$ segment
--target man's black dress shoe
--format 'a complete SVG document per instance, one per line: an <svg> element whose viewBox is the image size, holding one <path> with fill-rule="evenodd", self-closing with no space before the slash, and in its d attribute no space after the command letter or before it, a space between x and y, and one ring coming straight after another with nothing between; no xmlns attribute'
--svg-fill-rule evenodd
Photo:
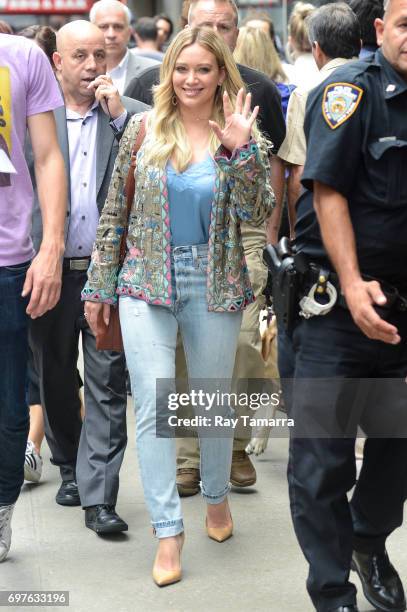
<svg viewBox="0 0 407 612"><path fill-rule="evenodd" d="M78 488L77 482L73 480L69 481L63 481L56 495L56 502L61 505L66 506L80 506L81 504Z"/></svg>
<svg viewBox="0 0 407 612"><path fill-rule="evenodd" d="M362 553L354 551L352 559L352 570L356 571L361 581L364 594L367 600L377 609L386 612L403 612L406 608L406 601L403 586L397 572L390 562L386 551L374 554Z"/></svg>
<svg viewBox="0 0 407 612"><path fill-rule="evenodd" d="M358 608L355 603L354 605L350 605L340 606L332 610L332 612L358 612Z"/></svg>
<svg viewBox="0 0 407 612"><path fill-rule="evenodd" d="M128 526L126 522L121 519L115 510L115 506L103 504L101 505L92 506L85 508L85 525L94 531L98 534L103 534L123 532L128 530Z"/></svg>

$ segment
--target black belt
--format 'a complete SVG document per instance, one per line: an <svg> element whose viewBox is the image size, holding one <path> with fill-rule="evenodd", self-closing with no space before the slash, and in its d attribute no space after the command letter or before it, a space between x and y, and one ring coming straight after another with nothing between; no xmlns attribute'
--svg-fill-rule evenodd
<svg viewBox="0 0 407 612"><path fill-rule="evenodd" d="M63 263L63 269L73 271L71 270L78 271L87 271L89 267L91 256L86 257L78 258L80 257L64 258Z"/></svg>

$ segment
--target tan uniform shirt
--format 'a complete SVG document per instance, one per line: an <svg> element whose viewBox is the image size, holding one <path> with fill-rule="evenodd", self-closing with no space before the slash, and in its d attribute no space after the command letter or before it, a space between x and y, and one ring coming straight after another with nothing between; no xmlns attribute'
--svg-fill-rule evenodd
<svg viewBox="0 0 407 612"><path fill-rule="evenodd" d="M292 93L288 104L287 113L287 125L286 136L278 152L278 156L285 161L291 164L304 166L306 158L306 143L304 131L304 122L307 98L310 91L320 83L324 81L335 69L352 60L341 58L335 58L322 67L319 73L319 79L317 84L314 79L309 88L296 88Z"/></svg>

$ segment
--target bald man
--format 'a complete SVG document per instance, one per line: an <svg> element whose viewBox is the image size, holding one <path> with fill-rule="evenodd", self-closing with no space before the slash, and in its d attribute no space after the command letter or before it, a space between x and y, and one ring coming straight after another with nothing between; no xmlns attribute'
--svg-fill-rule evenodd
<svg viewBox="0 0 407 612"><path fill-rule="evenodd" d="M117 0L99 0L93 4L89 15L90 21L99 27L105 36L107 71L121 95L133 77L136 77L145 70L153 66L159 65L159 60L140 56L129 52L128 45L131 35L130 22L131 14L127 6Z"/></svg>
<svg viewBox="0 0 407 612"><path fill-rule="evenodd" d="M86 526L101 534L127 530L127 525L115 512L119 483L119 472L126 444L126 393L123 354L97 351L94 337L85 320L80 294L86 280L86 275L100 214L104 204L118 148L118 139L131 115L148 108L136 101L120 97L116 88L106 73L106 55L104 35L98 27L86 21L74 21L62 27L57 36L57 51L53 57L66 106L55 112L59 143L63 154L69 187L68 194L61 300L43 319L34 322L30 330L30 340L40 380L41 398L47 421L46 433L52 456L52 462L60 468L62 483L56 496L57 503L65 506L83 505ZM84 361L84 377L85 421L81 423L77 371L78 344L81 333ZM37 207L33 220L33 244L38 244L41 233L41 216Z"/></svg>

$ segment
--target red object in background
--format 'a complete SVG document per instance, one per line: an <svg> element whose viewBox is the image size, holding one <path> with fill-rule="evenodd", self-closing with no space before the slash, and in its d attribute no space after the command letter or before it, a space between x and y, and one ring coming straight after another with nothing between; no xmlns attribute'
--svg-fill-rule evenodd
<svg viewBox="0 0 407 612"><path fill-rule="evenodd" d="M0 0L0 13L7 14L17 14L21 13L28 14L75 14L88 13L93 4L93 0Z"/></svg>

